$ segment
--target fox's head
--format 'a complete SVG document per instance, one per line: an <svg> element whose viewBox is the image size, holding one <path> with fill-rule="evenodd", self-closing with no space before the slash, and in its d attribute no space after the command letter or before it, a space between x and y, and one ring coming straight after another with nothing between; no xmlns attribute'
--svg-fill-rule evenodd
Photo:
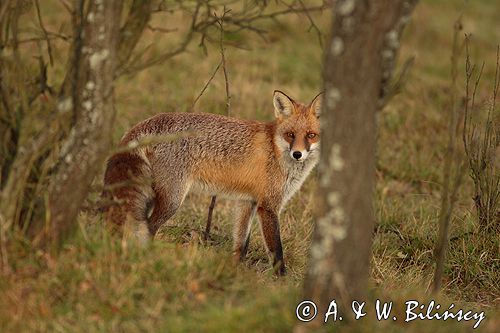
<svg viewBox="0 0 500 333"><path fill-rule="evenodd" d="M319 118L321 106L322 93L318 94L308 105L298 103L281 91L275 90L273 100L277 120L276 143L285 154L288 154L293 161L302 162L312 157L316 158L319 153L320 127Z"/></svg>

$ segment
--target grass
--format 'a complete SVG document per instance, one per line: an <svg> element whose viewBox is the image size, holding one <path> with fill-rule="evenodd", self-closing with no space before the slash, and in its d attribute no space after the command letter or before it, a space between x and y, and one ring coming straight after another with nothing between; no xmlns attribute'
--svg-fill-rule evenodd
<svg viewBox="0 0 500 333"><path fill-rule="evenodd" d="M126 332L149 331L174 332L290 332L296 323L295 307L299 302L303 277L306 269L310 236L312 231L316 181L313 175L281 214L282 235L289 275L279 280L272 276L257 225L253 227L248 260L244 264L234 265L231 260L231 202L218 201L214 216L212 238L206 244L200 239L210 198L190 194L180 212L162 229L155 242L146 249L123 247L120 241L108 235L99 216L80 215L80 228L57 258L33 251L26 245L20 244L13 260L14 273L0 278L0 332L32 331L69 332ZM443 156L446 143L446 109L453 21L464 13L464 30L473 32L474 58L492 64L485 68L484 80L491 80L496 45L500 40L496 13L500 12L500 2L491 0L468 2L445 0L424 0L418 5L412 22L405 34L400 58L416 55L415 65L405 90L379 116L376 209L377 228L374 234L372 265L372 299L395 300L398 316L403 317L402 303L409 299L429 300L428 292L434 266L432 253L437 233ZM304 17L289 16L279 28L269 25L271 43L265 43L255 36L230 36L230 40L244 43L250 50L228 48L227 55L232 94L232 114L239 117L264 120L272 120L271 96L274 89L283 89L299 100L308 101L321 89L321 51L314 33L306 31ZM468 178L460 192L450 231L451 240L445 272L444 292L436 298L443 304L454 303L465 308L487 311L487 318L477 330L487 332L499 332L500 325L500 236L479 234L472 199L472 185ZM118 81L116 86L118 115L114 135L116 140L133 124L156 113L187 110L219 61L219 53L214 45L205 57L195 44L188 52L162 65ZM377 331L398 332L472 332L471 323L443 321L381 322L369 318L349 325L337 323L328 325L328 331L367 332ZM220 72L197 106L198 111L224 113L225 94L223 77ZM161 52L174 42L169 37L148 32L140 44L154 43L150 54ZM154 18L153 25L165 24L170 28L180 24L183 17L172 16ZM53 2L44 9L48 16L47 26L56 26L58 16L49 12L58 6ZM320 26L327 32L330 21L327 12L317 18ZM56 66L51 74L56 77L63 72Z"/></svg>

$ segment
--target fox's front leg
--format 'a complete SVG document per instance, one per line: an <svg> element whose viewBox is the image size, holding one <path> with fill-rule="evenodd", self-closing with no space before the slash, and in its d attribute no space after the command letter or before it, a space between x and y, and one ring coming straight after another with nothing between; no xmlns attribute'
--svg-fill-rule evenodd
<svg viewBox="0 0 500 333"><path fill-rule="evenodd" d="M248 248L250 233L251 226L253 218L255 214L256 208L256 203L251 201L241 201L236 204L235 210L235 215L233 241L233 254L236 261L241 261L245 258Z"/></svg>
<svg viewBox="0 0 500 333"><path fill-rule="evenodd" d="M278 214L277 210L268 208L264 205L258 208L258 213L260 220L261 227L266 246L271 257L274 269L277 275L285 275L285 266L283 258L283 253L280 235Z"/></svg>

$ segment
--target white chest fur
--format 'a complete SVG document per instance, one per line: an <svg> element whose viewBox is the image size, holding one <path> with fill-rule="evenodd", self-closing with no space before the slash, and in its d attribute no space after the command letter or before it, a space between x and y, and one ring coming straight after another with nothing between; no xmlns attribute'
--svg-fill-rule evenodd
<svg viewBox="0 0 500 333"><path fill-rule="evenodd" d="M307 177L311 172L314 167L317 163L317 159L315 156L311 156L303 162L287 161L286 165L287 171L287 175L283 189L283 200L282 207L286 204L291 197L298 191Z"/></svg>

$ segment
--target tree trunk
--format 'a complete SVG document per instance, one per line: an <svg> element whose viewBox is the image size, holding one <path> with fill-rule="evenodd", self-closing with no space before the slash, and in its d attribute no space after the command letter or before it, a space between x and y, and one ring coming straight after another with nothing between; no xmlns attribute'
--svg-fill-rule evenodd
<svg viewBox="0 0 500 333"><path fill-rule="evenodd" d="M113 83L117 61L117 52L121 15L123 3L117 0L101 1L95 0L90 2L86 19L81 19L85 26L83 39L82 56L77 57L74 70L72 104L76 118L76 122L64 143L61 150L60 161L49 190L49 204L50 224L48 229L42 234L40 241L44 244L58 244L73 229L80 206L88 192L89 187L103 162L111 144L112 123L115 115L113 99Z"/></svg>
<svg viewBox="0 0 500 333"><path fill-rule="evenodd" d="M326 53L324 72L325 99L323 103L321 157L319 168L319 179L317 219L312 242L309 266L305 282L304 298L314 301L318 307L318 315L310 327L321 325L331 300L335 299L345 319L351 311L351 301L356 300L362 301L366 295L374 221L372 192L374 188L376 129L376 112L383 103L387 94L399 46L401 33L417 0L375 0L371 1L339 0L333 11L334 18L329 46Z"/></svg>

